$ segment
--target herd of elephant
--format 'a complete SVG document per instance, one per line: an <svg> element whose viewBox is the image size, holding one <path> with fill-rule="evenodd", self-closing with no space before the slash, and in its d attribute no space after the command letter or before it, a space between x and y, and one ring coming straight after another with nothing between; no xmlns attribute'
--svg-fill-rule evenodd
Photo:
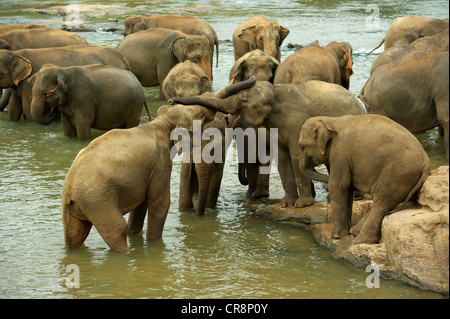
<svg viewBox="0 0 450 319"><path fill-rule="evenodd" d="M147 215L147 240L161 238L170 203L171 149L175 142L170 137L173 128L182 127L192 132L194 119L202 121L202 129L215 128L224 133L226 128L276 128L278 132L278 168L285 194L280 205L302 207L313 205L315 194L313 180L328 183L333 238L340 238L352 234L356 243L378 243L380 236L381 221L387 212L401 209L429 175L430 161L419 142L411 133L427 130L437 126L444 137L448 157L449 112L448 19L434 19L418 16L399 17L392 22L382 42L385 50L374 62L368 79L358 96L365 106L349 90L353 66L351 45L346 42L307 47L281 60L280 46L291 30L260 15L251 17L238 26L233 34L235 64L229 72L230 85L213 95L211 90L214 50L218 64L219 44L216 33L209 23L200 18L174 15L128 16L125 21L124 36L116 48L90 45L79 34L33 25L0 26L0 88L4 90L0 110L7 106L10 121L18 121L22 118L46 125L60 117L64 135L85 140L91 138L91 128L109 131L91 141L75 158L64 181L62 196L62 215L66 248L74 248L83 244L93 225L112 250L128 253L127 235L141 232ZM198 192L196 210L200 216L217 204L226 154L223 150L221 163L181 163L179 210L194 208L193 195ZM247 196L257 198L269 196L269 174L260 174L261 163L250 160L245 151L243 163L239 163L239 181L248 187ZM156 118L145 121L141 118L143 107L147 107L143 90L146 86L160 86L159 98L169 102L158 109ZM371 194L374 208L357 224L351 225L352 202L356 191ZM313 167L325 164L330 175L319 174ZM128 222L122 217L129 212ZM255 145L245 145L244 150Z"/></svg>

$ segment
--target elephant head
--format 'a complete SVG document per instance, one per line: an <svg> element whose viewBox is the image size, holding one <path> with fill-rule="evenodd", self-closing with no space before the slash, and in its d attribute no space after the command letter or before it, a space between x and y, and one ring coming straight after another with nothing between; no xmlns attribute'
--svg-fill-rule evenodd
<svg viewBox="0 0 450 319"><path fill-rule="evenodd" d="M32 74L32 67L31 62L27 59L21 56L9 51L5 50L0 50L0 88L11 88L17 86L21 81L25 79Z"/></svg>
<svg viewBox="0 0 450 319"><path fill-rule="evenodd" d="M230 84L247 80L252 76L255 76L256 80L261 81L268 81L273 83L274 78L276 69L279 65L279 61L273 57L265 53L259 49L256 49L246 54L237 60L232 68L230 72Z"/></svg>
<svg viewBox="0 0 450 319"><path fill-rule="evenodd" d="M170 49L180 63L188 60L199 65L205 72L210 80L212 79L212 75L211 68L212 54L209 39L204 35L186 35L188 36L178 38L172 41Z"/></svg>
<svg viewBox="0 0 450 319"><path fill-rule="evenodd" d="M206 92L212 92L211 82L202 68L198 65L189 61L186 61L177 65L169 72L162 85L166 98L175 97L184 97L200 95Z"/></svg>
<svg viewBox="0 0 450 319"><path fill-rule="evenodd" d="M199 96L182 98L173 98L168 101L172 104L179 103L189 105L201 105L211 109L217 111L227 114L239 114L240 116L233 126L246 127L259 127L270 113L272 109L271 105L274 99L275 94L273 85L266 81L258 81L252 76L249 80L233 84L224 89L220 92L214 97ZM223 90L231 94L221 94ZM220 98L217 97L219 94Z"/></svg>
<svg viewBox="0 0 450 319"><path fill-rule="evenodd" d="M349 89L350 82L350 77L354 72L352 66L353 66L352 55L352 48L350 44L346 42L332 42L326 46L330 47L333 50L337 58L339 63L339 67L341 78L341 85L347 89Z"/></svg>
<svg viewBox="0 0 450 319"><path fill-rule="evenodd" d="M134 15L132 16L127 16L124 23L125 27L123 32L124 36L126 36L130 34L135 33L141 30L146 30L147 26L143 18L144 17Z"/></svg>
<svg viewBox="0 0 450 319"><path fill-rule="evenodd" d="M238 35L239 38L249 43L251 50L259 49L273 57L280 60L279 52L279 48L283 41L289 33L291 31L289 29L279 25L276 21L269 21L262 21L252 26L246 28L241 31Z"/></svg>
<svg viewBox="0 0 450 319"><path fill-rule="evenodd" d="M34 121L40 124L47 125L51 123L57 116L57 110L64 104L67 92L68 92L67 79L62 68L55 66L46 64L29 80L33 87L32 91L33 95L31 106L31 112Z"/></svg>
<svg viewBox="0 0 450 319"><path fill-rule="evenodd" d="M315 170L314 167L321 164L328 164L330 140L339 134L333 128L330 122L320 117L316 117L306 120L301 129L299 141L299 147L300 169L308 178L319 181L324 183L328 183L328 176L320 173Z"/></svg>

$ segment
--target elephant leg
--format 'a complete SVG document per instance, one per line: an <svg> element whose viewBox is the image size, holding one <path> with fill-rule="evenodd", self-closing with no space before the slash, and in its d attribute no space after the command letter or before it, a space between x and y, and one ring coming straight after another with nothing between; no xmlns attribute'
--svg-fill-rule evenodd
<svg viewBox="0 0 450 319"><path fill-rule="evenodd" d="M128 233L131 234L137 234L142 231L145 218L147 210L147 201L145 200L144 202L140 204L137 208L130 212L128 220Z"/></svg>
<svg viewBox="0 0 450 319"><path fill-rule="evenodd" d="M348 166L344 165L339 165L342 163L335 163L337 172L330 171L329 190L331 205L331 218L334 225L331 235L334 238L338 239L350 234L349 229L351 222L352 205L353 203L354 189L351 183L351 172Z"/></svg>
<svg viewBox="0 0 450 319"><path fill-rule="evenodd" d="M354 241L355 244L365 243L370 244L377 244L381 236L381 226L382 220L384 216L391 208L385 203L375 202L374 200L372 208L369 212L365 217L360 230Z"/></svg>
<svg viewBox="0 0 450 319"><path fill-rule="evenodd" d="M104 207L103 210L99 209L96 209L95 212L88 215L92 223L99 233L100 235L112 250L119 252L128 252L129 250L127 243L128 226L126 221L121 212L116 208L108 208L107 212Z"/></svg>
<svg viewBox="0 0 450 319"><path fill-rule="evenodd" d="M196 178L196 174L192 163L182 163L181 166L180 178L179 201L179 210L182 211L187 210L194 207L192 199L194 192L195 182Z"/></svg>
<svg viewBox="0 0 450 319"><path fill-rule="evenodd" d="M258 167L257 179L256 188L252 195L254 199L255 198L258 198L269 197L269 186L270 174L261 174L259 171L260 167L266 167L270 165L272 163L268 162L270 163L263 164L259 164Z"/></svg>
<svg viewBox="0 0 450 319"><path fill-rule="evenodd" d="M91 126L90 122L82 118L83 114L78 116L76 115L74 121L75 119L75 124L77 136L79 140L87 140L91 138Z"/></svg>
<svg viewBox="0 0 450 319"><path fill-rule="evenodd" d="M203 163L195 164L195 169L198 179L198 184L199 188L198 192L197 209L197 214L201 216L205 214L206 207L207 205L207 201L209 194L212 176L213 172L213 168L212 164Z"/></svg>
<svg viewBox="0 0 450 319"><path fill-rule="evenodd" d="M254 193L255 192L257 188L258 174L258 169L259 167L257 163L246 163L248 162L244 163L244 168L247 172L248 188L246 195L247 197L252 198Z"/></svg>
<svg viewBox="0 0 450 319"><path fill-rule="evenodd" d="M11 95L9 102L8 112L8 116L10 121L19 121L23 113L22 100L14 91Z"/></svg>
<svg viewBox="0 0 450 319"><path fill-rule="evenodd" d="M293 206L298 197L296 183L289 152L280 148L279 147L278 154L278 168L284 191L285 191L285 195L281 201L281 206L284 207Z"/></svg>
<svg viewBox="0 0 450 319"><path fill-rule="evenodd" d="M442 97L439 97L435 98L436 109L437 113L437 119L439 122L441 126L443 131L444 139L446 154L447 160L449 157L449 107L448 109L449 101L448 96L448 92L447 90L447 95Z"/></svg>
<svg viewBox="0 0 450 319"><path fill-rule="evenodd" d="M69 116L68 116L63 113L61 113L61 121L64 135L71 138L75 138L77 135L76 129L73 125Z"/></svg>
<svg viewBox="0 0 450 319"><path fill-rule="evenodd" d="M170 203L170 168L169 170L169 174L156 174L150 185L147 196L148 200L147 229L147 240L152 240L161 238Z"/></svg>
<svg viewBox="0 0 450 319"><path fill-rule="evenodd" d="M65 245L67 249L73 248L77 248L83 244L89 233L93 224L88 221L79 219L70 215L69 213L63 211L64 235L65 241Z"/></svg>
<svg viewBox="0 0 450 319"><path fill-rule="evenodd" d="M216 207L218 198L220 191L221 183L223 175L224 164L223 163L219 163L214 166L214 167L211 178L210 183L207 201L206 203L206 207L214 209Z"/></svg>
<svg viewBox="0 0 450 319"><path fill-rule="evenodd" d="M3 111L5 109L9 102L11 94L12 94L12 89L8 88L9 89L3 89L3 93L1 97L0 104L0 111Z"/></svg>

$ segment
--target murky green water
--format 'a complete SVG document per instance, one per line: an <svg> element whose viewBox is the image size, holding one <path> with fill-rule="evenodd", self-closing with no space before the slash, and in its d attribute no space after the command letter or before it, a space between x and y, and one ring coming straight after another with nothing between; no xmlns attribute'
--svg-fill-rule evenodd
<svg viewBox="0 0 450 319"><path fill-rule="evenodd" d="M328 250L317 246L307 231L256 217L251 214L261 202L246 200L244 187L238 183L234 148L230 148L217 209L208 211L205 217L197 217L193 211L181 212L177 211L180 159L175 160L172 178L172 203L161 241L147 242L144 234L130 237L128 242L133 251L127 256L111 252L94 228L82 248L70 252L64 249L60 202L63 181L74 157L88 143L65 138L59 122L45 127L24 121L13 123L8 121L7 112L0 112L0 298L442 298L442 295L420 290L396 281L381 279L380 288L367 288L365 284L368 273L344 261L333 258ZM352 77L351 91L357 94L365 82L372 62L378 54L366 55L382 38L391 20L395 17L414 14L440 18L449 17L447 0L425 1L316 1L301 3L294 1L258 1L242 0L234 3L222 1L154 1L150 6L142 1L117 2L113 1L41 1L42 9L58 4L80 3L122 5L129 11L85 20L86 26L97 29L118 25L105 22L108 17L117 17L121 25L125 16L135 9L137 13L166 13L172 9L194 4L203 4L215 7L214 11L197 14L213 24L220 40L231 39L233 30L248 17L259 13L275 20L292 30L282 47L282 59L295 52L285 48L288 42L304 44L317 40L323 45L333 41L349 41L353 47L355 73ZM62 21L62 17L20 11L37 7L38 2L14 1L0 1L0 24L39 23L56 26ZM417 135L431 157L433 168L448 164L443 149L443 140L435 130ZM214 69L214 91L227 85L229 71L234 62L232 46L221 44L219 67ZM99 31L81 34L92 44L115 46L123 36L113 33ZM278 200L284 195L275 166L271 184L271 202ZM76 264L80 272L80 288L68 288L66 280L72 273L66 266ZM146 93L153 115L162 103L157 101L158 88L147 88ZM366 9L373 2L379 7L379 20L373 19ZM321 190L318 200L324 202L326 194ZM95 130L94 137L103 133Z"/></svg>

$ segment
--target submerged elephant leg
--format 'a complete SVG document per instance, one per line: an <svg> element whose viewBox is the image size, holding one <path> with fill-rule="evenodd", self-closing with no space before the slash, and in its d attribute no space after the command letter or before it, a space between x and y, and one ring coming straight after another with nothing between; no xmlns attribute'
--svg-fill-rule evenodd
<svg viewBox="0 0 450 319"><path fill-rule="evenodd" d="M170 169L168 174L156 174L151 182L147 195L148 200L147 227L147 235L146 233L147 240L161 239L163 230L170 204Z"/></svg>
<svg viewBox="0 0 450 319"><path fill-rule="evenodd" d="M117 209L112 208L111 210L107 212L98 210L93 214L89 214L92 223L99 233L100 235L112 250L119 252L128 252L129 248L127 244L127 240L128 226L126 221L120 211Z"/></svg>
<svg viewBox="0 0 450 319"><path fill-rule="evenodd" d="M89 233L92 225L89 221L79 219L70 215L69 213L63 212L64 235L65 239L65 245L67 249L73 248L77 248L83 244Z"/></svg>
<svg viewBox="0 0 450 319"><path fill-rule="evenodd" d="M196 174L192 163L182 163L181 166L180 178L179 201L179 210L182 211L187 210L194 207L192 199L194 191L195 180L196 178Z"/></svg>
<svg viewBox="0 0 450 319"><path fill-rule="evenodd" d="M129 213L128 222L128 233L131 234L137 234L142 231L145 218L147 210L147 203L145 200L144 202L140 204L137 208Z"/></svg>

